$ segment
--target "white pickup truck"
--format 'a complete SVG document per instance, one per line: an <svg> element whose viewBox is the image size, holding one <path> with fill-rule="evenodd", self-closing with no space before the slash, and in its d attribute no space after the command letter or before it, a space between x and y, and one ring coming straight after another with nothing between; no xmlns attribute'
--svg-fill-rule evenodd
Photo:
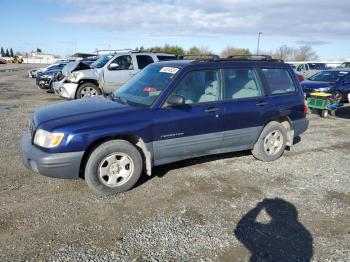
<svg viewBox="0 0 350 262"><path fill-rule="evenodd" d="M116 90L129 79L149 64L160 61L171 60L177 59L177 56L172 54L158 53L129 51L125 52L121 52L111 55L104 55L90 65L90 69L74 71L68 70L63 70L64 77L60 80L53 83L53 88L55 93L64 98L73 99L98 95L104 93L108 94Z"/></svg>

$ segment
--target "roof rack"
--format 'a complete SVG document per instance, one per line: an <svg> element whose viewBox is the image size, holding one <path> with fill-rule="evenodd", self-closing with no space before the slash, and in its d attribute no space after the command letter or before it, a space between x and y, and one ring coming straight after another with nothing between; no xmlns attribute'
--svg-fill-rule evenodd
<svg viewBox="0 0 350 262"><path fill-rule="evenodd" d="M102 50L97 50L94 52L98 55L103 54L115 54L121 52L138 52L132 49L100 49Z"/></svg>
<svg viewBox="0 0 350 262"><path fill-rule="evenodd" d="M187 55L183 55L178 57L179 59L184 60L194 60L195 62L206 61L216 61L220 60L220 57L218 55L212 54L205 54L193 55L189 54Z"/></svg>
<svg viewBox="0 0 350 262"><path fill-rule="evenodd" d="M273 58L269 55L261 55L254 54L250 55L236 55L228 56L225 60L225 58L221 60L228 61L240 61L244 60L251 61L262 61L279 62L284 62L283 60L279 59L275 59Z"/></svg>

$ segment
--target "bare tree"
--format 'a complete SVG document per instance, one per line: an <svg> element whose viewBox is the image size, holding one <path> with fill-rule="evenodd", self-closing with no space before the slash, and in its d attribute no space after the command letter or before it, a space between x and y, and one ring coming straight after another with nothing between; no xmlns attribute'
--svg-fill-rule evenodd
<svg viewBox="0 0 350 262"><path fill-rule="evenodd" d="M319 58L318 54L314 51L310 45L303 45L305 46L301 46L296 53L295 57L295 61L305 61L318 60Z"/></svg>

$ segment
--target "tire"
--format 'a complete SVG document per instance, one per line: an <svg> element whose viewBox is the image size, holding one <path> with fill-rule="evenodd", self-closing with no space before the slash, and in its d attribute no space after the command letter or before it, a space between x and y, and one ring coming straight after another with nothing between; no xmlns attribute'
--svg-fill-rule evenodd
<svg viewBox="0 0 350 262"><path fill-rule="evenodd" d="M83 84L78 87L76 95L76 98L91 97L98 95L101 95L101 91L95 84L88 82Z"/></svg>
<svg viewBox="0 0 350 262"><path fill-rule="evenodd" d="M286 146L287 138L287 130L282 124L278 122L272 121L265 126L253 148L252 153L255 158L262 161L268 162L276 160L282 156L284 152ZM270 151L266 149L270 147Z"/></svg>
<svg viewBox="0 0 350 262"><path fill-rule="evenodd" d="M138 180L141 174L143 162L140 152L130 143L124 140L111 140L100 145L90 154L85 167L85 180L90 188L99 194L106 195L124 192L132 188Z"/></svg>
<svg viewBox="0 0 350 262"><path fill-rule="evenodd" d="M332 116L336 116L336 110L331 110L330 113Z"/></svg>
<svg viewBox="0 0 350 262"><path fill-rule="evenodd" d="M328 110L323 110L321 111L321 115L323 118L327 118L329 113Z"/></svg>

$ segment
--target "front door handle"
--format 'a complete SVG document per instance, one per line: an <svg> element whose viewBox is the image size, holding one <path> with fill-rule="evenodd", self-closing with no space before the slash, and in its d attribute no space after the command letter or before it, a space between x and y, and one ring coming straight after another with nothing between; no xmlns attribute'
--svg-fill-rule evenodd
<svg viewBox="0 0 350 262"><path fill-rule="evenodd" d="M206 108L205 112L210 113L216 112L219 111L219 108L213 107L211 107L207 109Z"/></svg>
<svg viewBox="0 0 350 262"><path fill-rule="evenodd" d="M259 102L255 105L260 106L266 106L270 103L263 101Z"/></svg>

